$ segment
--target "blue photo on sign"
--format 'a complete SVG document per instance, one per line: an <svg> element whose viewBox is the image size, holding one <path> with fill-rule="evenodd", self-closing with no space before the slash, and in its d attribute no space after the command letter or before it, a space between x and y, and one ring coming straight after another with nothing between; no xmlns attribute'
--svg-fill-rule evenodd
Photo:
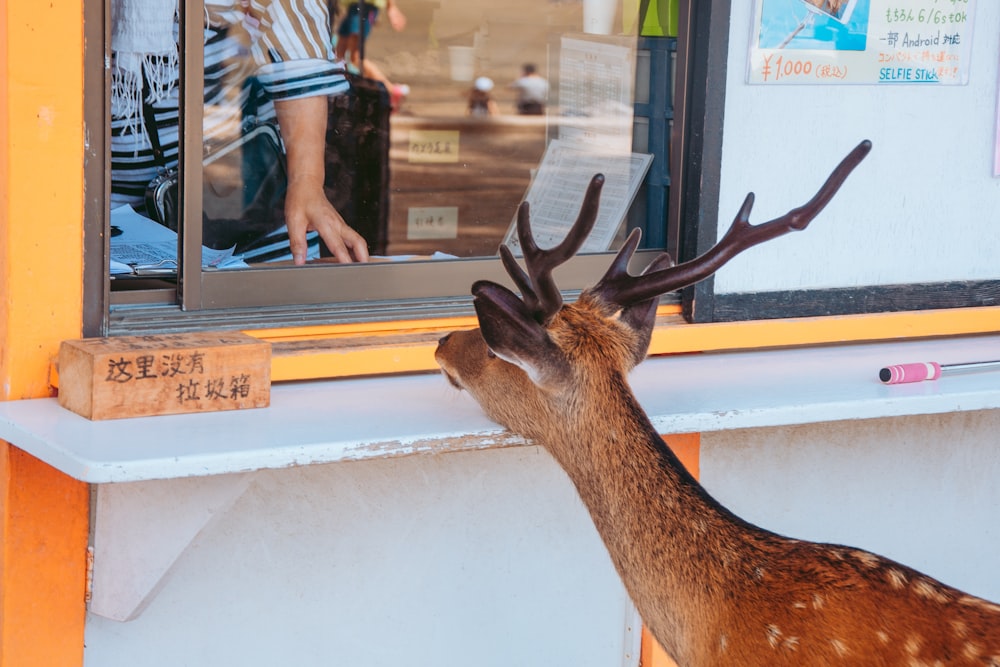
<svg viewBox="0 0 1000 667"><path fill-rule="evenodd" d="M758 48L775 49L791 49L864 51L866 47L869 17L870 0L761 0L761 22Z"/></svg>

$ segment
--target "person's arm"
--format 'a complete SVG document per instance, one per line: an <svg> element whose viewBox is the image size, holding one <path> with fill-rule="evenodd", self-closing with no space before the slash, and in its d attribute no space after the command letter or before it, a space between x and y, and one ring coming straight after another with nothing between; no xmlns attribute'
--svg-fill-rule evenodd
<svg viewBox="0 0 1000 667"><path fill-rule="evenodd" d="M285 213L291 249L295 264L305 264L307 247L306 233L313 230L317 232L338 262L368 261L367 243L364 238L347 224L326 197L324 190L325 166L324 159L328 105L326 96L314 96L274 102L277 118L286 148L288 165L288 187L285 205Z"/></svg>
<svg viewBox="0 0 1000 667"><path fill-rule="evenodd" d="M391 27L396 31L401 31L405 28L406 22L406 17L393 0L387 0L386 9L386 15Z"/></svg>
<svg viewBox="0 0 1000 667"><path fill-rule="evenodd" d="M312 17L327 16L326 0L274 0L266 3L246 3L251 14L257 10L260 32L251 46L251 54L258 66L256 76L273 100L281 133L287 151L289 184L286 197L285 212L292 254L296 264L305 263L307 244L307 231L316 230L338 262L366 261L368 257L366 242L359 234L348 226L326 197L324 191L327 96L346 92L349 85L343 73L343 64L333 60L328 20L316 21Z"/></svg>

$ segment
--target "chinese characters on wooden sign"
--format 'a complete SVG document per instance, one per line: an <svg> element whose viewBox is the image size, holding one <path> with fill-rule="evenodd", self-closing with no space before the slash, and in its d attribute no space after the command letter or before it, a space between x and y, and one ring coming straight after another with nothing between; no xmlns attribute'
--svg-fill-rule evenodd
<svg viewBox="0 0 1000 667"><path fill-rule="evenodd" d="M62 342L59 359L59 401L62 406L91 419L99 419L264 407L269 404L270 378L270 344L239 333L191 333L186 334L99 338Z"/></svg>
<svg viewBox="0 0 1000 667"><path fill-rule="evenodd" d="M161 380L165 380L175 387L173 394L178 404L193 401L236 401L247 398L250 393L250 376L245 373L226 371L213 377L204 369L205 351L195 349L188 351L172 351L157 355L144 353L114 356L107 359L107 374L103 381L122 385L137 384Z"/></svg>
<svg viewBox="0 0 1000 667"><path fill-rule="evenodd" d="M968 80L975 0L755 0L747 80L756 84L915 84L946 85L965 84Z"/></svg>

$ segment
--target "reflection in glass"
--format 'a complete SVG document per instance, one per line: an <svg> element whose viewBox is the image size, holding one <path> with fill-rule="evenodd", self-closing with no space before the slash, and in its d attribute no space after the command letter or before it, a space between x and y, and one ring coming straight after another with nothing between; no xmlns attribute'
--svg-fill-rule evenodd
<svg viewBox="0 0 1000 667"><path fill-rule="evenodd" d="M395 0L356 12L356 3L343 0L331 18L326 0L278 0L251 3L205 2L203 245L233 252L232 265L286 265L292 260L285 215L292 210L284 196L289 174L295 183L302 154L321 153L319 174L304 172L312 190L354 230L372 255L409 258L493 256L508 234L519 202L528 197L535 218L548 208L557 227L562 208L569 226L595 169L608 175L602 207L612 213L600 235L601 251L620 238L626 212L650 159L632 154L636 19L624 15L620 2L597 2L614 8L614 20L585 32L584 3L579 0L512 0L501 7L484 0ZM169 21L171 42L145 53L123 51L113 38L115 58L112 130L113 204L130 203L138 212L177 229L176 187L159 198L147 197L148 184L177 165L177 63L174 0L112 0L113 34L122 34L133 6L142 6L145 19L154 5L161 38ZM293 237L308 228L308 260L330 261L328 210L317 212L315 199L298 189ZM293 126L304 118L294 107L304 99L324 100L319 135ZM335 46L353 30L367 30L366 40L342 42L344 61L334 57ZM486 97L491 112L474 113L469 102ZM146 131L154 127L161 151L156 151ZM337 29L344 21L355 21L354 28Z"/></svg>
<svg viewBox="0 0 1000 667"><path fill-rule="evenodd" d="M345 93L349 87L342 63L333 60L326 2L280 0L264 3L205 2L203 43L204 105L203 243L206 248L231 251L234 263L291 259L284 217L287 173L297 169L297 186L292 188L298 232L301 258L319 257L319 239L316 231L306 233L307 226L323 231L328 241L343 239L347 247L364 242L341 221L324 195L322 174L327 98ZM112 7L112 211L124 204L176 232L180 218L177 181L179 80L181 61L177 48L178 18L176 0L114 0ZM274 122L280 112L287 120L283 138ZM285 154L281 138L287 145L296 141L300 148ZM306 102L322 104L318 115Z"/></svg>
<svg viewBox="0 0 1000 667"><path fill-rule="evenodd" d="M324 151L329 98L345 94L350 90L343 63L334 59L329 17L325 1L275 0L264 3L206 3L204 136L209 154L204 164L203 211L203 244L213 248L234 247L234 253L249 263L310 259L319 257L321 235L329 247L343 253L343 259L366 259L367 253L354 251L365 242L345 224L324 193ZM280 140L276 141L275 120L280 124ZM221 149L225 157L215 159Z"/></svg>
<svg viewBox="0 0 1000 667"><path fill-rule="evenodd" d="M593 171L583 162L560 159L570 151L584 151L597 165L608 165L610 155L629 162L631 148L635 37L622 37L622 31L633 32L630 21L622 18L620 3L606 1L618 12L608 34L585 34L583 2L543 2L519 0L497 8L495 3L448 0L406 0L408 23L401 33L376 26L366 52L393 80L407 83L411 91L391 120L391 194L387 244L390 254L428 256L438 251L461 257L492 256L508 234L519 203L531 194L533 178L562 184L560 202L531 201L534 211L547 204L577 207L564 220L571 224ZM470 113L469 104L483 78L494 84L488 92L497 113ZM534 70L534 83L525 81L525 64Z"/></svg>

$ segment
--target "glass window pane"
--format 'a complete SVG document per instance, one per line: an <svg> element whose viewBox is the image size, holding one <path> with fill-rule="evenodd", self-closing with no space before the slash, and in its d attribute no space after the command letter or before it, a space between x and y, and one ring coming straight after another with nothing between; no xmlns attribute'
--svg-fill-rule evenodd
<svg viewBox="0 0 1000 667"><path fill-rule="evenodd" d="M665 221L645 217L644 180L657 148L644 136L633 138L634 127L644 133L651 120L633 117L637 107L647 107L648 83L635 84L639 2L615 0L513 0L499 7L484 0L391 0L370 4L316 0L274 0L250 3L208 0L204 12L186 11L205 28L199 67L203 63L204 95L189 96L187 112L203 116L198 146L178 134L178 103L181 99L174 16L161 7L155 15L161 39L169 31L171 43L149 51L125 51L120 38L127 21L112 17L112 208L128 203L133 214L152 219L161 231L190 235L199 225L196 217L185 224L177 184L178 145L201 154L201 271L197 281L185 279L188 292L208 294L185 308L224 307L236 281L213 278L234 268L280 268L250 282L268 282L266 303L345 302L343 289L299 291L289 245L288 220L311 265L331 269L336 260L372 258L378 264L432 261L454 266L454 280L448 270L413 273L421 285L404 284L406 271L350 272L351 283L368 274L358 298L389 300L404 294L447 296L467 292L469 264L448 259L495 258L499 243L517 244L511 228L520 201L528 199L541 246L554 242L575 218L590 176L599 171L606 175L601 218L586 252L615 249L629 226L655 227L661 248ZM175 264L168 262L145 271L176 291ZM129 0L112 6L171 6L154 0ZM111 288L121 292L135 275L123 275ZM256 297L242 294L232 302L246 305ZM638 196L640 215L629 209Z"/></svg>
<svg viewBox="0 0 1000 667"><path fill-rule="evenodd" d="M408 92L391 118L391 186L387 247L389 253L428 256L441 252L460 257L490 256L507 236L519 202L528 195L536 225L574 220L583 191L594 172L622 166L625 176L619 181L609 172L604 207L614 209L615 197L628 198L628 168L631 146L635 38L622 35L635 32L619 2L544 2L516 0L501 7L485 1L415 0L401 4L407 15L406 29L395 33L387 23L377 23L366 45L365 64ZM603 249L615 230L606 230L593 248ZM583 33L585 3L588 9L586 20L593 33Z"/></svg>

